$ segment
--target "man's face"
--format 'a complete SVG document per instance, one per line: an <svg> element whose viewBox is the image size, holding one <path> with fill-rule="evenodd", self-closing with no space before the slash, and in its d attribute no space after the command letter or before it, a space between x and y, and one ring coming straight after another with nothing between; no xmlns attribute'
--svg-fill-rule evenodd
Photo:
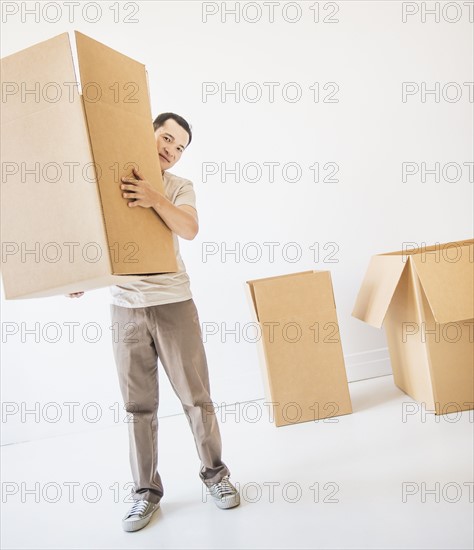
<svg viewBox="0 0 474 550"><path fill-rule="evenodd" d="M168 119L162 126L155 130L155 135L161 168L162 171L169 169L177 163L185 149L189 140L189 135L174 119Z"/></svg>

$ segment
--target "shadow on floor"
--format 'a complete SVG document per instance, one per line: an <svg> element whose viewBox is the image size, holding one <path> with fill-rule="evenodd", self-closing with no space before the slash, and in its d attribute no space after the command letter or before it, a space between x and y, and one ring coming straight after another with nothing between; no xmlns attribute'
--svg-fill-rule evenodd
<svg viewBox="0 0 474 550"><path fill-rule="evenodd" d="M364 381L364 384L357 388L357 391L351 391L351 398L353 409L353 413L368 410L393 401L398 401L402 397L411 402L415 402L412 398L407 395L393 383L393 378L391 375L392 380L392 384L384 387L377 386L376 391L371 383L366 383L371 381L369 380L363 380L355 382L351 382L350 387ZM372 380L377 380L377 378L373 378Z"/></svg>

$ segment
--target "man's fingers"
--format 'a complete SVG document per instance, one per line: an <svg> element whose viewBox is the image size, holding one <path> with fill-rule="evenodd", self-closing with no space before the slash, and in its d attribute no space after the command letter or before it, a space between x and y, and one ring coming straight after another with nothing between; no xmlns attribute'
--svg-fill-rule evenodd
<svg viewBox="0 0 474 550"><path fill-rule="evenodd" d="M127 191L136 192L140 190L136 187L128 185L122 185L121 188L123 191Z"/></svg>
<svg viewBox="0 0 474 550"><path fill-rule="evenodd" d="M83 290L82 292L71 293L67 295L64 296L72 298L79 297L80 297L84 294Z"/></svg>
<svg viewBox="0 0 474 550"><path fill-rule="evenodd" d="M139 180L141 180L145 179L141 173L134 167L133 170L134 174L136 175Z"/></svg>

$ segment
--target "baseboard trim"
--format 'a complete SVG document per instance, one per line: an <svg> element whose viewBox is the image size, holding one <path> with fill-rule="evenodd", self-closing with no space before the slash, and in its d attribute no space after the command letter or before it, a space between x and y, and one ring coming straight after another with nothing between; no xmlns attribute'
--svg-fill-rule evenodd
<svg viewBox="0 0 474 550"><path fill-rule="evenodd" d="M347 372L348 382L352 382L392 374L388 348L377 349L353 354L345 356L346 374Z"/></svg>

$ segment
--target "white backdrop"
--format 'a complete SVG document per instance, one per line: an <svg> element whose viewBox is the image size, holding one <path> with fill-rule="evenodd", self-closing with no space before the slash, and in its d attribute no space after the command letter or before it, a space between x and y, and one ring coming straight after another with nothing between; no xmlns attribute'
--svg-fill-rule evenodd
<svg viewBox="0 0 474 550"><path fill-rule="evenodd" d="M214 402L221 404L264 398L253 330L248 330L252 319L244 288L245 280L312 269L329 269L332 273L341 337L350 381L390 372L385 336L349 315L371 254L402 249L405 243L430 244L471 237L473 225L473 116L472 2L239 2L140 2L81 2L72 16L65 2L38 3L35 14L34 2L2 2L2 57L68 30L78 30L147 65L153 113L175 111L189 120L194 130L193 142L172 172L194 181L201 231L193 242L181 240L181 251L189 273L204 332ZM6 444L73 431L97 429L124 421L111 344L108 289L95 290L74 301L63 297L5 302L2 288L2 444ZM181 413L180 405L161 370L160 416ZM68 328L70 323L79 323L70 342ZM415 173L403 179L403 162ZM439 179L434 173L421 174L439 166ZM318 165L320 182L314 181Z"/></svg>

